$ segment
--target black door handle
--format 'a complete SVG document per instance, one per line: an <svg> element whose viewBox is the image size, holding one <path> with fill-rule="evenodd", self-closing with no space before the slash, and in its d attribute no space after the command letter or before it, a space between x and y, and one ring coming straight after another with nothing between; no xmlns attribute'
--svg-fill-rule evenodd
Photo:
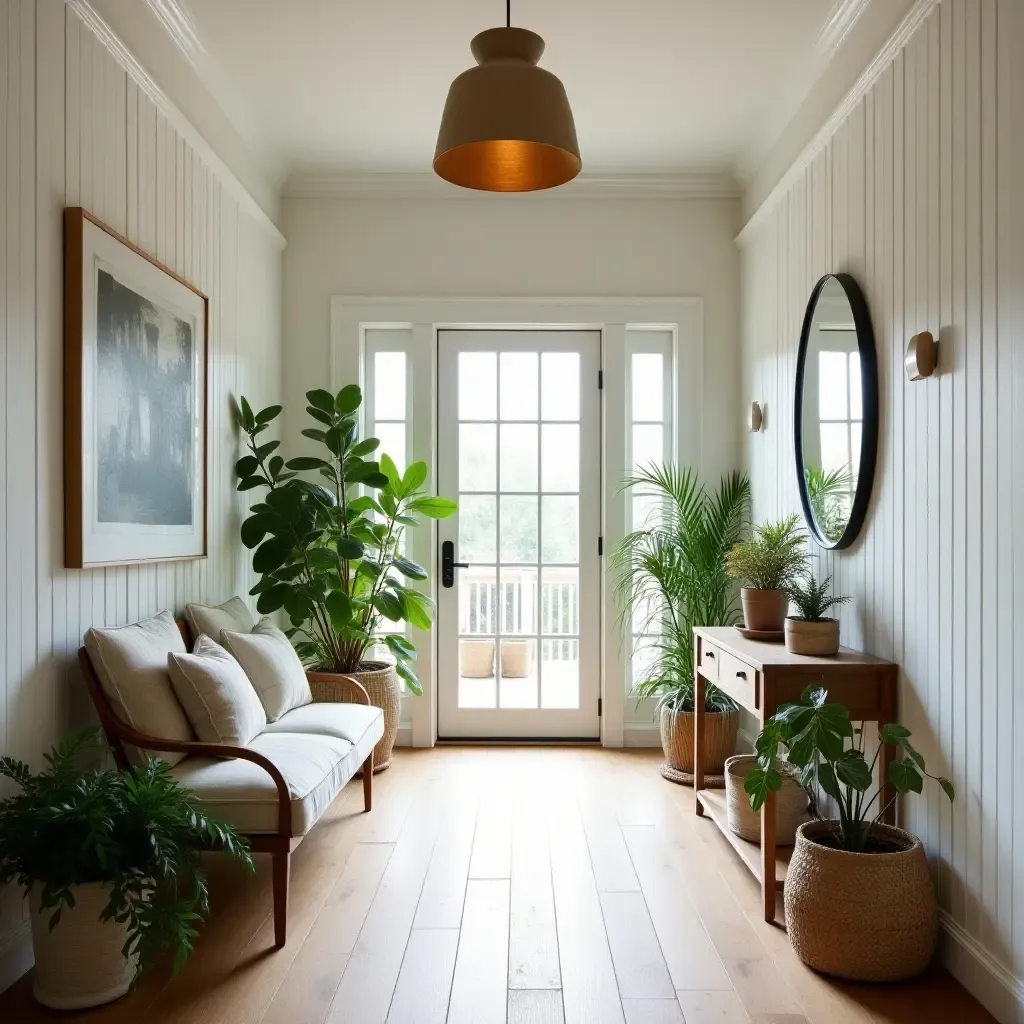
<svg viewBox="0 0 1024 1024"><path fill-rule="evenodd" d="M454 559L454 542L445 540L442 544L442 586L446 588L451 588L454 584L454 572L455 568L467 568L470 566L466 563L456 562Z"/></svg>

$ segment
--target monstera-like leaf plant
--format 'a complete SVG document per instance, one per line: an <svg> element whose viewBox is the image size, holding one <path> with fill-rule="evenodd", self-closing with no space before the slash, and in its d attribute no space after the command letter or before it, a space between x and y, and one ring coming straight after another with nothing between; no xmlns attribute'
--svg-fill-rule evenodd
<svg viewBox="0 0 1024 1024"><path fill-rule="evenodd" d="M282 410L277 404L254 413L244 396L236 416L251 452L236 463L239 491L261 488L266 492L240 527L244 546L254 550L253 569L262 577L249 593L258 595L257 609L264 615L283 609L292 623L289 632L303 661L325 672L355 673L372 647L385 643L395 659L397 672L415 694L422 692L414 668L416 648L395 624L406 622L422 630L430 629L435 602L409 583L428 579L428 571L405 556L404 531L428 519L446 518L456 511L456 502L423 491L428 471L425 462L413 462L401 473L388 455L378 453L379 439L358 437L358 411L363 398L359 386L348 385L335 395L321 388L307 392L307 413L317 423L301 433L321 446L324 453L285 460L277 452L280 442L262 436Z"/></svg>

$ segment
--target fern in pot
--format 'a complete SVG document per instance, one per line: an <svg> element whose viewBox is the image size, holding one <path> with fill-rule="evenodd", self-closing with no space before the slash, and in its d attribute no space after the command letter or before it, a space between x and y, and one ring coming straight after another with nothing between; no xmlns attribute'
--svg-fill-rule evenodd
<svg viewBox="0 0 1024 1024"><path fill-rule="evenodd" d="M748 630L761 633L782 634L789 603L789 587L804 573L806 564L805 535L798 529L799 517L794 514L780 521L763 523L754 528L753 535L735 544L727 554L728 575L742 583L741 596L745 625Z"/></svg>
<svg viewBox="0 0 1024 1024"><path fill-rule="evenodd" d="M934 954L938 928L937 904L924 848L919 838L882 820L893 810L897 794L921 794L926 778L936 781L951 803L955 795L951 781L928 774L923 755L910 743L910 731L895 722L882 725L878 731L876 748L869 760L865 728L855 726L846 707L829 701L826 689L809 686L795 703L784 705L766 723L756 742L757 763L743 783L753 810L759 811L769 792L778 792L783 784L778 759L782 755L807 791L812 820L800 826L786 878L784 896L787 930L793 947L804 962L820 972L860 981L897 981L924 971ZM886 766L883 780L889 787L875 786L874 771L880 761Z"/></svg>
<svg viewBox="0 0 1024 1024"><path fill-rule="evenodd" d="M785 619L785 638L787 648L791 653L808 656L833 656L838 653L840 637L839 619L825 615L831 609L847 602L849 597L829 595L832 577L827 575L821 582L809 574L802 580L791 583L789 590L790 601L798 608L798 614L789 616Z"/></svg>
<svg viewBox="0 0 1024 1024"><path fill-rule="evenodd" d="M637 700L653 699L660 722L662 744L666 760L661 773L676 782L692 776L694 757L694 627L732 625L739 615L735 589L726 572L726 554L742 535L749 518L750 491L747 476L735 473L724 476L716 490L710 494L692 471L668 464L647 466L625 481L624 489L647 498L651 510L645 522L625 537L612 556L622 631L637 637L633 661L644 665L634 683L633 693ZM706 686L703 762L710 772L719 773L735 746L739 716L732 699L712 685Z"/></svg>
<svg viewBox="0 0 1024 1024"><path fill-rule="evenodd" d="M358 418L363 395L357 385L348 385L335 394L319 389L307 392L307 412L313 423L301 433L319 446L320 454L283 460L278 439L267 441L262 436L283 409L276 405L254 412L243 396L237 416L250 452L236 463L239 491L260 489L264 492L241 527L242 544L254 551L252 567L261 578L249 593L258 595L257 609L265 615L282 610L291 622L289 634L309 671L311 690L319 700L341 699L355 677L384 712L385 732L374 751L374 772L389 766L400 715L401 678L412 693L422 693L415 669L416 647L403 630L406 623L424 632L431 627L435 602L412 584L428 580L428 571L405 556L405 530L454 514L456 502L425 493L427 463L414 461L401 473L388 455L378 453L379 439L359 437Z"/></svg>
<svg viewBox="0 0 1024 1024"><path fill-rule="evenodd" d="M204 814L193 802L190 792L175 781L165 761L152 759L125 772L86 767L83 762L103 748L95 728L64 739L44 755L46 768L34 774L27 764L7 757L0 759L0 776L13 782L18 792L0 802L0 885L13 882L28 891L35 958L34 992L38 1001L57 1010L95 1006L120 997L165 953L172 953L175 971L183 967L209 909L206 881L200 866L200 851L215 846L254 870L247 844L230 827Z"/></svg>

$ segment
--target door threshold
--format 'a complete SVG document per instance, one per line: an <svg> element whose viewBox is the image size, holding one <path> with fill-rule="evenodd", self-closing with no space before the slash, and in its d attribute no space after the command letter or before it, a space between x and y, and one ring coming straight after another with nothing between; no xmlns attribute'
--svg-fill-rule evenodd
<svg viewBox="0 0 1024 1024"><path fill-rule="evenodd" d="M436 746L457 746L461 745L476 746L546 746L601 746L601 738L559 737L517 737L513 738L491 737L457 737L445 738L437 737Z"/></svg>

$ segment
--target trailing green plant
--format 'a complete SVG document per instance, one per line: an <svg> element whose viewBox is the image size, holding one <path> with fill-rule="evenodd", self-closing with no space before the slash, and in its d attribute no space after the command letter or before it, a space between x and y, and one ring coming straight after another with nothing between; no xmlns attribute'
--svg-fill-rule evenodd
<svg viewBox="0 0 1024 1024"><path fill-rule="evenodd" d="M783 783L776 760L781 745L787 761L797 769L799 781L807 791L812 815L826 826L836 848L852 852L867 851L873 825L880 820L896 798L881 806L883 789L878 786L870 797L875 766L883 746L895 747L900 756L889 764L888 781L898 793L922 793L925 776L935 780L952 803L956 794L952 783L947 779L928 774L923 756L910 744L910 731L894 722L882 726L878 733L878 746L869 764L864 754L864 727L854 727L848 710L841 704L827 702L827 690L821 687L808 687L796 703L783 705L765 725L756 742L757 764L746 776L744 787L753 810L760 811L768 792L777 792ZM836 802L838 819L824 817L817 799L818 788Z"/></svg>
<svg viewBox="0 0 1024 1024"><path fill-rule="evenodd" d="M253 568L262 577L249 593L258 595L257 609L265 615L283 608L289 618L297 652L306 663L338 674L358 671L369 649L383 642L396 660L396 670L415 694L422 693L414 668L416 648L402 632L380 633L383 623L404 623L426 631L431 625L435 602L406 582L427 580L427 570L404 556L405 528L452 515L458 506L447 498L429 496L422 488L428 474L426 462L412 462L402 474L387 454L376 455L380 441L372 436L360 440L357 423L362 396L359 386L349 384L334 395L322 388L307 392L307 412L316 424L300 432L321 446L323 455L284 459L275 453L281 442L260 437L282 410L278 404L254 413L243 396L237 416L251 453L237 462L238 490L267 489L241 526L242 543L254 551ZM297 475L305 471L317 473L326 484Z"/></svg>
<svg viewBox="0 0 1024 1024"><path fill-rule="evenodd" d="M819 582L809 572L803 579L792 582L789 587L789 595L792 602L797 605L800 614L794 617L805 621L820 622L826 618L825 613L834 607L849 602L849 596L833 596L828 593L833 579L829 575Z"/></svg>
<svg viewBox="0 0 1024 1024"><path fill-rule="evenodd" d="M7 757L0 759L0 776L15 782L19 792L0 802L0 884L14 882L23 887L41 886L41 907L54 910L48 922L51 930L59 923L63 909L75 907L75 886L97 882L110 885L110 898L99 919L128 925L124 956L139 955L137 981L164 951L173 951L175 971L180 970L192 950L199 924L210 914L206 878L200 866L200 850L215 845L253 870L248 844L230 826L204 813L196 804L191 793L174 779L166 761L151 759L124 772L84 767L84 752L104 748L97 729L90 728L63 739L44 755L46 767L35 775L26 763Z"/></svg>
<svg viewBox="0 0 1024 1024"><path fill-rule="evenodd" d="M753 589L787 591L794 580L804 572L806 566L805 535L798 529L799 517L794 514L781 521L764 523L754 527L753 536L738 542L727 552L726 561L728 575Z"/></svg>
<svg viewBox="0 0 1024 1024"><path fill-rule="evenodd" d="M853 487L855 478L851 468L846 466L827 472L819 467L806 466L804 471L807 493L815 524L823 537L831 543L838 541L845 531L849 517L849 495Z"/></svg>
<svg viewBox="0 0 1024 1024"><path fill-rule="evenodd" d="M664 706L676 711L693 711L693 627L732 625L739 615L736 591L726 573L725 555L741 536L749 520L750 492L748 477L736 472L724 476L714 494L708 493L693 471L668 464L659 466L652 463L624 481L623 490L642 491L653 498L654 510L647 520L625 538L612 554L622 631L648 637L642 641L653 657L632 690L637 699L655 698L659 709ZM708 684L705 705L708 711L730 710L736 706L723 692Z"/></svg>

